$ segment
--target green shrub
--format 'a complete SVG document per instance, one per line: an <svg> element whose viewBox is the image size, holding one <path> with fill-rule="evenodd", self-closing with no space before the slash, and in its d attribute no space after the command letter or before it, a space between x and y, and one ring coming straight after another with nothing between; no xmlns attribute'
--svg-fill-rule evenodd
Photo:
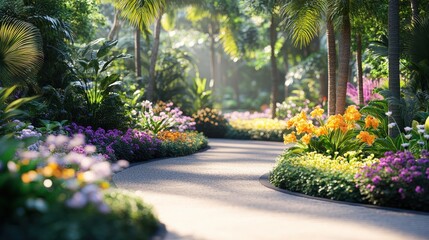
<svg viewBox="0 0 429 240"><path fill-rule="evenodd" d="M16 217L8 220L0 228L0 238L5 239L63 239L67 240L76 239L148 239L155 234L158 224L156 217L152 214L152 209L142 201L140 196L121 190L109 190L104 193L104 200L111 209L110 213L101 213L93 207L87 207L80 209L73 209L67 208L60 204L50 205L45 212L41 212L35 211L23 218Z"/></svg>
<svg viewBox="0 0 429 240"><path fill-rule="evenodd" d="M226 119L215 109L206 108L198 111L193 117L196 123L195 127L198 132L202 132L206 137L222 138L226 135L228 128L228 123Z"/></svg>
<svg viewBox="0 0 429 240"><path fill-rule="evenodd" d="M299 192L309 195L314 196L327 198L335 200L341 200L353 202L362 202L362 197L358 189L355 185L354 176L362 166L374 160L371 156L366 159L358 158L359 153L354 152L350 152L344 157L338 157L332 160L332 157L312 152L299 156L288 154L284 154L280 159L276 166L273 170L270 177L270 182L275 186L292 191Z"/></svg>
<svg viewBox="0 0 429 240"><path fill-rule="evenodd" d="M188 155L196 152L208 146L208 142L206 138L205 138L203 134L195 132L180 132L162 131L157 134L157 138L161 141L159 152L160 157L174 157Z"/></svg>

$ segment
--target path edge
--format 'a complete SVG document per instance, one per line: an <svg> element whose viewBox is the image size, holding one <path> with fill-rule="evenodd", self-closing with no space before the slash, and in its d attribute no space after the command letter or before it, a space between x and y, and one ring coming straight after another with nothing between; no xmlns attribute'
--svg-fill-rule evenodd
<svg viewBox="0 0 429 240"><path fill-rule="evenodd" d="M390 211L402 213L413 214L428 216L429 216L429 212L425 212L405 209L396 208L390 207L386 207L374 205L360 203L356 203L343 201L334 200L325 198L318 197L307 195L302 193L294 192L287 190L279 188L271 184L269 180L270 173L264 173L259 179L260 184L270 189L286 194L309 199L328 202L333 203L346 205L353 206L368 208L373 209Z"/></svg>

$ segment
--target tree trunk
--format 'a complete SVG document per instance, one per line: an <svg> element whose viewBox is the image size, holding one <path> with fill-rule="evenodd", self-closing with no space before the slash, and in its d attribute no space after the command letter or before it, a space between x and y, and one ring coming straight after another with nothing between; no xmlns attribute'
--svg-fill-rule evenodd
<svg viewBox="0 0 429 240"><path fill-rule="evenodd" d="M357 48L356 58L357 68L357 77L358 93L359 105L363 105L364 103L363 81L363 77L362 58L362 41L360 31L359 33L358 31L356 40Z"/></svg>
<svg viewBox="0 0 429 240"><path fill-rule="evenodd" d="M276 23L274 15L272 13L271 18L270 33L270 37L271 55L270 58L271 62L272 82L271 100L271 104L272 118L276 118L276 104L278 100L279 84L279 74L277 66L277 61L275 53L275 45L277 41L277 23Z"/></svg>
<svg viewBox="0 0 429 240"><path fill-rule="evenodd" d="M214 93L214 89L216 83L217 84L215 81L217 80L217 67L215 45L216 45L215 36L215 25L212 19L210 22L209 28L210 48L210 58L211 56L210 70L211 76L210 85L212 88L213 93Z"/></svg>
<svg viewBox="0 0 429 240"><path fill-rule="evenodd" d="M327 100L328 94L328 83L329 83L328 79L328 75L326 71L327 70L322 70L320 74L319 81L320 85L319 94L320 95L319 98L321 102L325 102Z"/></svg>
<svg viewBox="0 0 429 240"><path fill-rule="evenodd" d="M111 29L108 35L108 40L111 40L118 39L118 36L120 28L120 19L119 21L120 14L120 10L115 10L114 21Z"/></svg>
<svg viewBox="0 0 429 240"><path fill-rule="evenodd" d="M147 100L152 101L154 101L155 97L155 75L156 65L158 54L160 42L160 34L162 26L161 25L161 21L163 13L163 10L160 10L160 12L156 20L154 28L154 41L152 46L150 62L149 74L149 78L147 90Z"/></svg>
<svg viewBox="0 0 429 240"><path fill-rule="evenodd" d="M134 55L135 71L136 77L138 81L141 81L142 74L141 69L141 46L140 40L141 32L139 27L136 27L135 30L134 35L135 33L134 44L135 48L134 49Z"/></svg>
<svg viewBox="0 0 429 240"><path fill-rule="evenodd" d="M413 24L419 19L419 15L418 0L410 0L411 7L412 13L412 24Z"/></svg>
<svg viewBox="0 0 429 240"><path fill-rule="evenodd" d="M397 127L389 128L389 136L395 137L399 134L399 130L403 127L400 110L400 107L398 103L400 99L400 83L399 60L400 47L399 36L399 0L389 0L388 13L388 37L389 41L388 48L389 79L389 89L393 97L393 101L389 101L389 111L392 112L392 116L389 119L389 123L394 123L398 124L398 129Z"/></svg>
<svg viewBox="0 0 429 240"><path fill-rule="evenodd" d="M337 85L336 106L335 114L343 114L345 110L346 100L347 85L349 77L350 50L351 44L351 28L349 14L347 13L341 18L343 18L339 44L339 64Z"/></svg>
<svg viewBox="0 0 429 240"><path fill-rule="evenodd" d="M335 115L336 105L336 50L335 35L334 26L332 20L333 19L328 19L327 22L327 29L326 34L327 34L328 68L328 115Z"/></svg>
<svg viewBox="0 0 429 240"><path fill-rule="evenodd" d="M288 63L289 58L289 54L287 46L287 44L284 44L283 48L283 52L284 68L285 73L284 76L285 83L284 81L284 98L282 99L286 99L288 95L288 86L286 84L287 79L286 77L288 73L289 69L289 61Z"/></svg>

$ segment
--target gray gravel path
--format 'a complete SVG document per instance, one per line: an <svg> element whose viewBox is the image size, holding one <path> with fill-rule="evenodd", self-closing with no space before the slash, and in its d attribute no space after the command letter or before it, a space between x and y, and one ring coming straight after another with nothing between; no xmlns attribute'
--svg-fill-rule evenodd
<svg viewBox="0 0 429 240"><path fill-rule="evenodd" d="M378 239L400 240L429 239L429 216L362 207L304 198L274 191L261 185L258 180L260 176L271 170L277 157L285 147L282 143L210 139L210 149L190 156L161 160L134 166L116 174L113 179L118 188L141 191L145 201L153 205L160 219L168 228L166 239L214 239L218 240L289 239Z"/></svg>

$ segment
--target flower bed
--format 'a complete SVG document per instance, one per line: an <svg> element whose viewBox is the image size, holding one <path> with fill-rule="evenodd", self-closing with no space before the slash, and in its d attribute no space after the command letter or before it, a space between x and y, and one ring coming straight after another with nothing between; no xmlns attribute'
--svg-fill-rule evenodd
<svg viewBox="0 0 429 240"><path fill-rule="evenodd" d="M231 127L228 131L226 136L227 138L240 139L266 140L275 141L282 141L283 137L285 133L289 132L286 127L286 121L274 119L266 118L256 118L254 119L249 119L241 120L243 119L236 120L232 120L228 123L230 123Z"/></svg>
<svg viewBox="0 0 429 240"><path fill-rule="evenodd" d="M290 119L287 124L294 131L284 136L285 143L297 143L294 147L287 150L281 157L271 174L270 180L272 184L278 187L315 196L354 202L364 202L378 205L428 211L429 201L429 156L428 152L429 140L429 126L425 131L425 126L416 124L412 127L406 127L398 137L394 138L384 135L387 119L380 119L369 114L364 115L353 106L349 106L343 115L330 116L325 122L320 117L324 110L317 108L309 115L319 120L319 126L313 125L314 119L310 119L304 112ZM389 128L396 127L396 124L388 124ZM387 112L385 116L390 117L391 113Z"/></svg>
<svg viewBox="0 0 429 240"><path fill-rule="evenodd" d="M140 197L127 192L109 189L109 182L112 172L127 166L128 162L122 161L112 164L106 161L103 155L97 154L95 146L85 144L83 135L78 135L71 139L63 135L55 136L51 135L47 137L46 141L40 143L37 151L24 150L21 142L4 138L0 138L0 190L2 194L0 201L0 239L138 239L149 239L157 229L158 222L150 207L143 203Z"/></svg>
<svg viewBox="0 0 429 240"><path fill-rule="evenodd" d="M84 134L88 140L88 143L95 145L99 150L99 152L105 154L112 162L122 159L132 162L137 162L160 157L173 157L186 155L194 153L207 146L207 140L203 135L193 132L175 132L166 130L159 132L155 135L133 129L129 129L125 132L118 130L106 130L99 128L95 130L90 127L79 126L74 123L65 128L68 134Z"/></svg>

